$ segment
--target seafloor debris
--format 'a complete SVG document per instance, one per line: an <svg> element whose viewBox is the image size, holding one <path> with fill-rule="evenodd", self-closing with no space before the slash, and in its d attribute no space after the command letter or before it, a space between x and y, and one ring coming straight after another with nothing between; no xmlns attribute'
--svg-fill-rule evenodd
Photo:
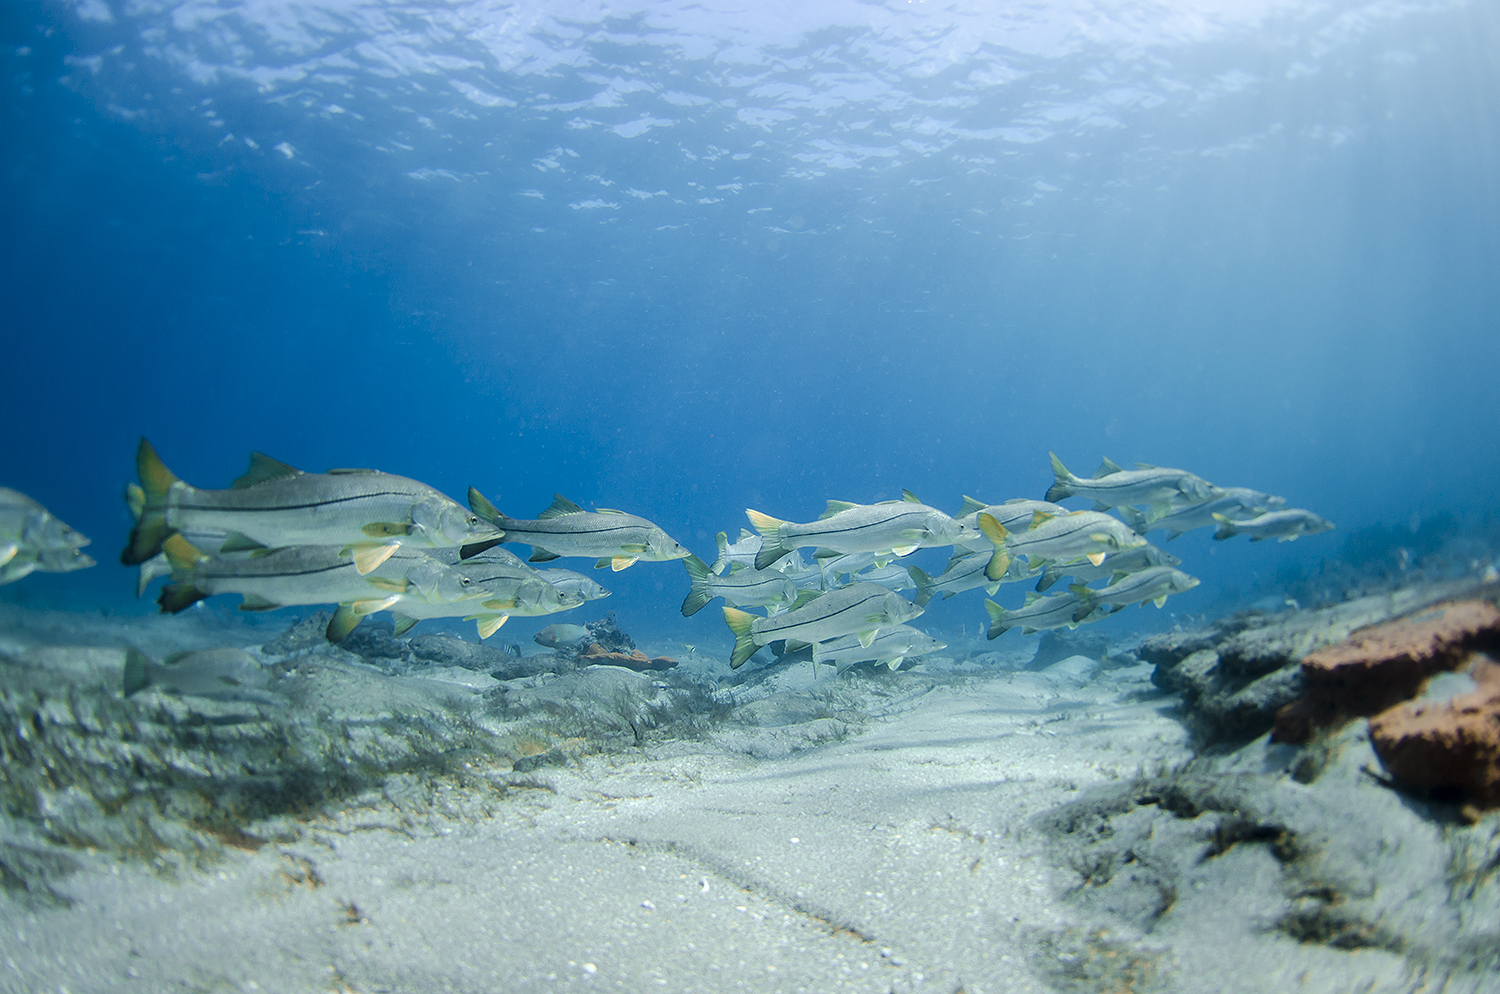
<svg viewBox="0 0 1500 994"><path fill-rule="evenodd" d="M1483 656L1476 656L1468 670L1478 689L1457 695L1444 702L1412 702L1396 705L1371 718L1369 727L1372 746L1392 778L1405 788L1438 800L1465 801L1476 809L1500 808L1500 663Z"/></svg>
<svg viewBox="0 0 1500 994"><path fill-rule="evenodd" d="M1343 642L1311 652L1302 659L1303 695L1277 712L1273 738L1295 744L1306 743L1317 728L1330 727L1354 717L1369 717L1415 696L1433 675L1464 665L1473 649L1500 642L1500 610L1487 601L1470 600L1440 604L1414 615L1359 630Z"/></svg>
<svg viewBox="0 0 1500 994"><path fill-rule="evenodd" d="M677 665L677 660L666 656L651 658L638 649L627 653L607 651L601 644L596 642L590 644L585 652L578 654L579 663L593 665L616 665L639 671L669 669Z"/></svg>

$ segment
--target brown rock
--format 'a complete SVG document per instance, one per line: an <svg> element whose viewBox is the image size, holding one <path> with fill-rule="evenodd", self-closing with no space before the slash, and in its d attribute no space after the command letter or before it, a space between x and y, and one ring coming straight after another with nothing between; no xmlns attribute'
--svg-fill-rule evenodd
<svg viewBox="0 0 1500 994"><path fill-rule="evenodd" d="M1302 697L1279 710L1272 735L1273 740L1298 744L1306 742L1317 728L1332 726L1350 718L1374 715L1417 695L1426 681L1436 673L1460 667L1474 649L1500 644L1500 610L1487 601L1470 600L1440 604L1412 616L1357 631L1346 641L1311 652L1301 662L1305 690Z"/></svg>
<svg viewBox="0 0 1500 994"><path fill-rule="evenodd" d="M1372 746L1393 779L1407 789L1437 800L1465 801L1479 809L1500 807L1500 665L1481 657L1472 672L1480 688L1445 702L1414 702L1397 705L1369 719Z"/></svg>
<svg viewBox="0 0 1500 994"><path fill-rule="evenodd" d="M607 651L599 643L592 643L586 652L579 655L578 660L583 665L611 665L620 666L639 671L665 670L676 666L678 661L670 657L649 658L641 651L637 649L628 654Z"/></svg>

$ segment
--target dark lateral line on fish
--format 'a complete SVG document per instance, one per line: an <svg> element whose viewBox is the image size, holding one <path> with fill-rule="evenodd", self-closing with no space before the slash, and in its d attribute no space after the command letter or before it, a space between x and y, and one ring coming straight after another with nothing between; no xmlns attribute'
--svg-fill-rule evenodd
<svg viewBox="0 0 1500 994"><path fill-rule="evenodd" d="M845 534L867 529L886 526L910 514L925 514L927 511L904 510L899 513L881 521L871 522L835 529L821 529L817 531L808 533L808 535L826 535ZM810 523L809 527L815 527L818 523Z"/></svg>
<svg viewBox="0 0 1500 994"><path fill-rule="evenodd" d="M522 520L501 518L504 523L499 525L509 536L515 535L514 542L530 544L522 535L529 534L569 537L601 535L628 529L642 529L648 527L637 523L625 523L593 529L565 531L559 530L546 530L539 528L514 527L518 524L525 525L533 523ZM513 539L507 538L507 543Z"/></svg>
<svg viewBox="0 0 1500 994"><path fill-rule="evenodd" d="M1078 532L1088 528L1095 527L1094 525L1079 523L1067 530L1046 538L1033 540L1033 545L1037 542L1050 542L1070 537ZM1030 532L1019 532L1017 540L1011 544L1013 548L1022 544L1022 539Z"/></svg>
<svg viewBox="0 0 1500 994"><path fill-rule="evenodd" d="M821 621L830 620L845 612L861 606L878 596L873 593L858 601L854 602L827 615L807 618L795 622L791 625L781 627L799 627ZM778 621L788 618L789 614L782 614L773 617ZM768 628L763 631L780 630Z"/></svg>
<svg viewBox="0 0 1500 994"><path fill-rule="evenodd" d="M220 572L211 572L205 568L204 575L206 579L220 579L225 578L251 580L267 580L288 577L309 576L353 567L355 563L351 561L314 569L307 569L294 571L259 573L226 571Z"/></svg>
<svg viewBox="0 0 1500 994"><path fill-rule="evenodd" d="M306 503L265 506L233 506L178 503L174 505L168 505L171 510L211 511L225 513L256 513L308 509L356 501L387 497L415 496L402 491L384 491L372 493L361 494ZM426 498L415 498L419 500Z"/></svg>

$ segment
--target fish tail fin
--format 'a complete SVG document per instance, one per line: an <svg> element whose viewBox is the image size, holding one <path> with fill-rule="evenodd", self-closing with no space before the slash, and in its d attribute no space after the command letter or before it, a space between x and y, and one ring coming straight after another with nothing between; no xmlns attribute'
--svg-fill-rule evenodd
<svg viewBox="0 0 1500 994"><path fill-rule="evenodd" d="M142 597L150 584L159 577L169 575L170 567L164 556L159 555L151 558L140 564L137 585L137 598Z"/></svg>
<svg viewBox="0 0 1500 994"><path fill-rule="evenodd" d="M726 623L735 637L735 642L730 661L731 669L738 669L758 648L753 638L752 626L756 615L727 606L722 609Z"/></svg>
<svg viewBox="0 0 1500 994"><path fill-rule="evenodd" d="M709 578L712 574L707 564L695 555L690 555L682 561L690 577L691 589L682 605L681 612L684 617L692 616L709 603L716 595L709 590L707 584Z"/></svg>
<svg viewBox="0 0 1500 994"><path fill-rule="evenodd" d="M362 615L356 612L351 604L340 604L328 623L325 633L326 638L330 643L337 644L343 641L362 620Z"/></svg>
<svg viewBox="0 0 1500 994"><path fill-rule="evenodd" d="M1005 574L1010 565L1011 557L1006 548L1005 541L1008 533L1004 526L997 519L985 512L980 512L977 519L980 529L995 546L995 550L985 572L987 578L993 581L999 581Z"/></svg>
<svg viewBox="0 0 1500 994"><path fill-rule="evenodd" d="M1215 513L1212 517L1218 522L1219 527L1213 536L1214 540L1221 541L1232 537L1239 533L1232 520L1221 514Z"/></svg>
<svg viewBox="0 0 1500 994"><path fill-rule="evenodd" d="M915 596L915 603L920 607L925 607L933 595L933 580L926 572L915 566L909 566L908 571L917 585L917 592Z"/></svg>
<svg viewBox="0 0 1500 994"><path fill-rule="evenodd" d="M192 583L169 583L163 589L158 598L158 603L163 613L178 613L205 597Z"/></svg>
<svg viewBox="0 0 1500 994"><path fill-rule="evenodd" d="M1043 570L1042 575L1037 584L1035 590L1039 592L1045 591L1055 584L1063 575L1057 567L1053 566L1049 566Z"/></svg>
<svg viewBox="0 0 1500 994"><path fill-rule="evenodd" d="M1074 477L1065 467L1055 453L1049 451L1049 456L1055 476L1055 481L1049 488L1045 496L1046 501L1057 502L1071 495Z"/></svg>
<svg viewBox="0 0 1500 994"><path fill-rule="evenodd" d="M1014 625L1007 623L1006 618L1009 613L993 601L986 598L984 603L987 612L992 620L987 631L987 638L993 640Z"/></svg>
<svg viewBox="0 0 1500 994"><path fill-rule="evenodd" d="M142 652L134 647L128 647L125 652L123 675L123 694L128 697L147 686L149 682L149 673L150 659Z"/></svg>
<svg viewBox="0 0 1500 994"><path fill-rule="evenodd" d="M756 569L765 569L793 550L783 545L780 536L780 529L786 522L755 510L746 508L746 513L752 525L762 535L762 548L756 553L755 565Z"/></svg>
<svg viewBox="0 0 1500 994"><path fill-rule="evenodd" d="M141 483L134 491L127 485L126 500L136 518L127 547L122 553L121 562L125 565L137 565L161 552L163 542L172 533L166 517L166 500L170 488L181 481L166 467L154 449L146 439L142 437L137 456L137 468Z"/></svg>

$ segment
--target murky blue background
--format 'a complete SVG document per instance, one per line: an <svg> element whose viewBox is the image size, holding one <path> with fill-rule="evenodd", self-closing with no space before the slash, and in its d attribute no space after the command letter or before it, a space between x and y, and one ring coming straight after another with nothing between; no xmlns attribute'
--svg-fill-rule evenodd
<svg viewBox="0 0 1500 994"><path fill-rule="evenodd" d="M1495 510L1500 234L1500 8L1480 2L912 3L517 3L16 0L2 8L4 233L0 271L8 405L4 479L94 538L95 569L6 586L6 599L133 610L133 575L114 561L130 524L121 496L142 434L189 483L227 486L255 448L307 469L364 464L419 478L459 498L473 483L514 516L533 516L559 491L575 501L643 513L711 561L715 531L739 532L746 506L805 521L830 497L865 502L905 489L951 512L965 493L993 501L1045 492L1050 448L1084 476L1104 457L1188 468L1219 484L1259 487L1335 520L1340 530L1293 544L1213 542L1201 531L1169 546L1205 584L1168 608L1203 612L1292 569L1314 570L1361 526L1411 527L1444 511L1468 520ZM685 622L676 611L688 584L679 564L645 564L603 579L617 596L557 620L584 621L611 607L625 627L729 639L716 608ZM964 594L917 623L935 629L986 621L977 594Z"/></svg>

